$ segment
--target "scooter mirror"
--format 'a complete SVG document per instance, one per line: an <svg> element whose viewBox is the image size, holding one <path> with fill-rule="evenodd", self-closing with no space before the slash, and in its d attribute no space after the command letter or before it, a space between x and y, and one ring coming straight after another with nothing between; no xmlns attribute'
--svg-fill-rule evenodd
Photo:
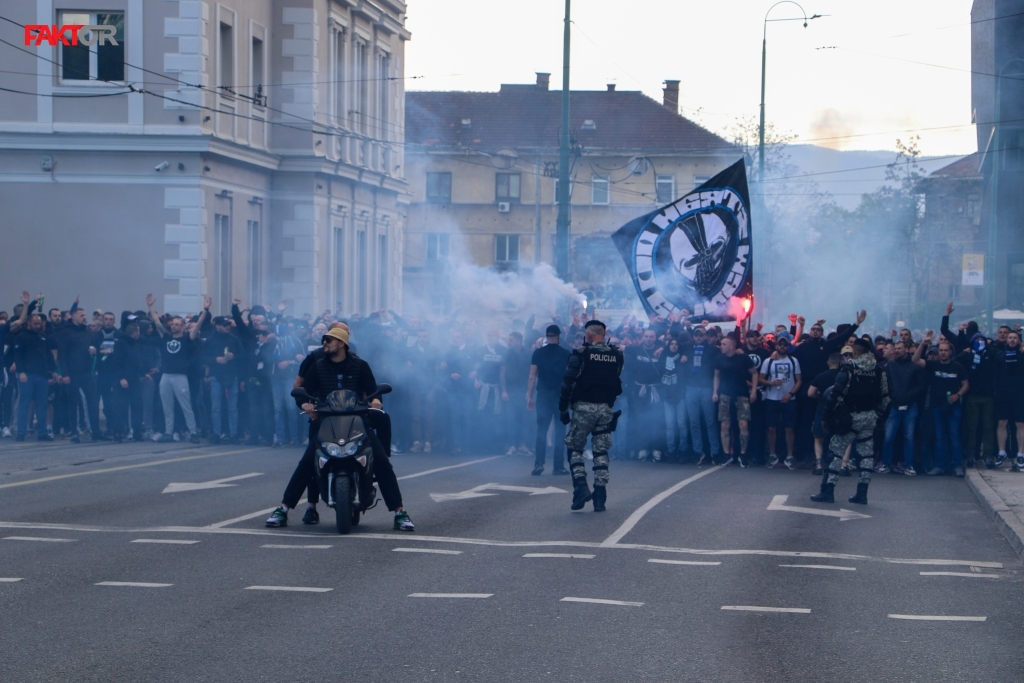
<svg viewBox="0 0 1024 683"><path fill-rule="evenodd" d="M368 401L392 392L393 390L392 386L386 382L378 384L375 392L371 396L367 397Z"/></svg>
<svg viewBox="0 0 1024 683"><path fill-rule="evenodd" d="M293 398L297 398L308 399L312 400L312 398L304 388L300 387L292 390L290 394Z"/></svg>

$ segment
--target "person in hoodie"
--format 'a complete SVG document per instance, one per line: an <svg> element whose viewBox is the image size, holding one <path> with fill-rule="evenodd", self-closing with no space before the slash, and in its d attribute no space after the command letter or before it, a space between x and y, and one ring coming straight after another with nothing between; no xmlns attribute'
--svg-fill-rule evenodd
<svg viewBox="0 0 1024 683"><path fill-rule="evenodd" d="M663 351L658 344L655 329L648 328L642 335L640 344L631 345L624 350L627 370L626 390L629 414L628 439L630 451L637 450L637 460L644 461L650 456L655 462L661 461L663 453L664 418L662 376L658 366L658 359Z"/></svg>
<svg viewBox="0 0 1024 683"><path fill-rule="evenodd" d="M68 386L68 413L72 422L72 441L76 443L80 441L81 426L75 427L78 413L78 402L84 397L93 441L104 441L108 438L100 431L97 388L93 371L94 359L98 351L94 344L94 335L87 324L87 315L85 309L77 308L72 315L71 324L62 329L57 338L58 362L60 369L62 383Z"/></svg>
<svg viewBox="0 0 1024 683"><path fill-rule="evenodd" d="M53 437L47 434L46 418L48 387L48 380L56 377L52 352L52 346L45 335L45 324L41 315L34 314L28 317L28 322L6 340L12 347L13 362L16 369L19 385L19 400L16 437L16 441L24 441L28 430L30 405L34 404L36 412L37 440L42 441L52 441Z"/></svg>
<svg viewBox="0 0 1024 683"><path fill-rule="evenodd" d="M282 444L274 438L273 399L271 383L274 364L274 352L276 345L276 336L265 324L256 330L256 342L248 360L249 366L248 379L246 383L250 413L250 445L273 445L278 448Z"/></svg>
<svg viewBox="0 0 1024 683"><path fill-rule="evenodd" d="M850 503L867 504L867 493L873 469L873 434L879 417L890 404L890 394L886 373L878 366L871 342L859 338L852 341L852 359L842 366L836 380L826 399L826 408L831 409L841 402L850 413L853 427L845 434L834 434L830 440L829 451L830 460L823 475L820 492L810 498L815 502L834 503L834 489L840 475L843 456L848 446L852 444L860 475L856 494L848 499Z"/></svg>
<svg viewBox="0 0 1024 683"><path fill-rule="evenodd" d="M104 312L101 317L101 329L92 336L91 346L97 349L95 356L96 385L98 398L108 419L106 436L113 438L114 430L110 422L111 416L119 410L120 406L119 400L115 396L118 386L118 374L113 357L114 350L117 340L121 335L116 326L117 318L113 312ZM119 423L121 417L113 416L114 423Z"/></svg>
<svg viewBox="0 0 1024 683"><path fill-rule="evenodd" d="M981 448L982 459L986 462L992 462L996 457L994 406L994 397L996 362L995 357L998 352L996 345L988 343L984 335L979 332L970 337L968 348L956 356L955 360L967 369L970 391L965 400L965 413L964 426L966 430L965 463L967 467L973 466L976 457L979 453L979 440ZM999 466L1005 461L1006 455L998 459Z"/></svg>
<svg viewBox="0 0 1024 683"><path fill-rule="evenodd" d="M885 431L882 462L875 471L879 473L888 473L893 460L895 443L897 435L902 427L904 439L904 449L903 474L910 476L915 476L914 461L915 429L919 411L919 402L927 390L927 381L921 369L911 361L911 354L906 342L900 340L893 345L892 358L886 363L885 370L891 397L890 411L885 424Z"/></svg>
<svg viewBox="0 0 1024 683"><path fill-rule="evenodd" d="M238 443L238 406L239 390L238 367L242 354L241 345L237 337L231 333L231 320L223 315L213 319L215 331L207 340L203 348L205 352L205 374L210 380L211 404L211 426L210 443L216 444L226 437L231 443ZM225 399L227 403L227 424L225 424L223 406Z"/></svg>
<svg viewBox="0 0 1024 683"><path fill-rule="evenodd" d="M107 424L114 442L121 442L127 435L130 429L134 441L143 441L143 396L142 392L143 378L148 370L145 365L140 342L140 327L136 322L130 322L125 327L124 333L115 338L112 351L107 362L111 364L110 370L115 378L115 386L111 394L111 414Z"/></svg>

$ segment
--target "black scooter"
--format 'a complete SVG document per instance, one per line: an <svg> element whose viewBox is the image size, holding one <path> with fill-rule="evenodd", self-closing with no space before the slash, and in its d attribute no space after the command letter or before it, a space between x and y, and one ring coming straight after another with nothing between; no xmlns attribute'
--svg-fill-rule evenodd
<svg viewBox="0 0 1024 683"><path fill-rule="evenodd" d="M323 403L317 401L303 388L294 389L290 396L315 405L320 424L317 436L316 474L321 495L329 507L335 508L337 529L340 534L348 534L353 526L359 523L360 515L375 506L377 490L372 476L375 438L362 419L370 409L369 402L391 392L393 387L382 382L373 394L361 400L355 392L344 390L332 391Z"/></svg>

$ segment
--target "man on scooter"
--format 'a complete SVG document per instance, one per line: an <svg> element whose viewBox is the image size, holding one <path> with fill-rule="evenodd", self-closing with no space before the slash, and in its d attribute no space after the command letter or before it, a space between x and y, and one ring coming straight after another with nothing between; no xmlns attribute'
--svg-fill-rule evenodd
<svg viewBox="0 0 1024 683"><path fill-rule="evenodd" d="M302 387L318 401L324 401L331 392L344 389L353 391L365 398L376 391L377 385L370 366L362 359L348 352L349 331L339 328L328 330L322 339L325 356L312 364L303 376ZM364 417L366 424L376 432L375 446L381 446L375 454L373 472L388 510L395 512L394 530L414 531L414 525L404 508L396 476L389 460L391 433L390 417L383 411L380 399L374 399L369 406L374 409ZM311 439L286 488L282 502L266 522L267 527L287 527L287 512L295 507L315 470L316 439ZM318 418L313 403L300 403L300 407L315 422Z"/></svg>

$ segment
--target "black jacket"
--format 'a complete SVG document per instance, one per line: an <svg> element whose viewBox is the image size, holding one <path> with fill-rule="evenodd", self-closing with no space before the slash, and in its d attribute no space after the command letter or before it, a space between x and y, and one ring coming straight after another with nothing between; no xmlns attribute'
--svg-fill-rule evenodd
<svg viewBox="0 0 1024 683"><path fill-rule="evenodd" d="M108 358L112 366L110 370L119 381L123 379L128 381L131 386L138 383L141 377L147 373L149 369L143 359L142 345L139 340L134 339L126 335L115 338L113 353Z"/></svg>
<svg viewBox="0 0 1024 683"><path fill-rule="evenodd" d="M376 391L377 385L374 375L368 363L354 354L350 354L342 363L334 363L327 357L321 358L311 365L303 376L303 387L311 396L323 402L331 392L341 389L351 390L363 397ZM300 407L305 402L297 397L296 404Z"/></svg>
<svg viewBox="0 0 1024 683"><path fill-rule="evenodd" d="M903 361L890 360L884 368L888 378L889 390L893 405L898 406L908 406L917 402L924 396L927 390L927 377L921 368L908 358Z"/></svg>
<svg viewBox="0 0 1024 683"><path fill-rule="evenodd" d="M569 358L559 397L559 410L564 413L569 406L579 401L591 403L607 403L609 407L613 406L616 397L622 393L620 376L624 365L623 351L607 343L592 344L586 343L583 346L573 351Z"/></svg>
<svg viewBox="0 0 1024 683"><path fill-rule="evenodd" d="M93 357L89 352L89 348L92 344L94 335L87 326L68 325L58 334L56 342L60 367L60 371L63 376L82 375L92 372L93 366Z"/></svg>
<svg viewBox="0 0 1024 683"><path fill-rule="evenodd" d="M6 341L11 345L13 362L15 363L17 372L36 375L49 376L54 370L54 363L49 341L43 334L35 332L23 327L16 333L8 337Z"/></svg>

